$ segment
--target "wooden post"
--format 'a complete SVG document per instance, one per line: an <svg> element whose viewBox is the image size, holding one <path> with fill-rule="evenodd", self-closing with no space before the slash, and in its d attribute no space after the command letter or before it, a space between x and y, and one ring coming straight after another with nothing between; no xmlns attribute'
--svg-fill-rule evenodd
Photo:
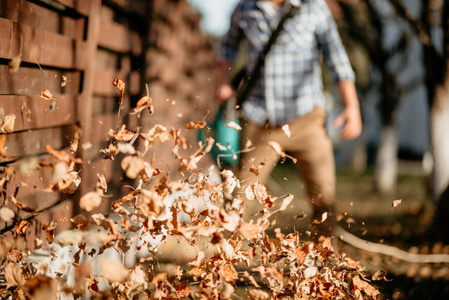
<svg viewBox="0 0 449 300"><path fill-rule="evenodd" d="M83 133L80 140L80 146L78 150L78 156L86 162L87 158L86 152L82 147L83 144L89 141L92 130L92 107L94 87L95 64L99 33L101 0L91 0L89 10L87 33L86 63L83 80L83 87L77 107L77 119L82 129ZM87 182L85 181L88 176L81 171L80 175L82 179L79 189L79 195L82 196L86 191ZM78 203L74 203L74 215L80 213L80 209Z"/></svg>

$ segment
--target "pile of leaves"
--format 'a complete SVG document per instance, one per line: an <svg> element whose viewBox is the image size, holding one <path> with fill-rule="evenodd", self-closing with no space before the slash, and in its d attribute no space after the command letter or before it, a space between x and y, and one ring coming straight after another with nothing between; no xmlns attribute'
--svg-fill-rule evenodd
<svg viewBox="0 0 449 300"><path fill-rule="evenodd" d="M117 130L110 130L111 141L108 148L101 151L104 159L120 159L124 174L136 184L130 193L112 201L110 215L94 214L89 217L78 215L70 219L76 228L53 238L55 226L46 229L51 243L46 245L41 241L36 241L36 249L48 251L50 259L37 263L26 251L10 250L0 271L0 299L54 299L58 296L86 296L120 299L234 299L237 287L244 286L249 299L376 299L382 297L371 281L385 279L382 274L366 274L363 267L345 255L337 253L333 248L330 239L322 239L319 244L301 240L298 232L283 233L270 218L288 208L293 196L274 197L269 195L264 185L257 183L244 187L230 170L221 171L222 182L215 182L212 178L215 166L211 166L206 172L198 168L198 163L210 150L215 142L210 136L205 143L199 142L193 154L182 156L188 148L186 140L182 135L182 130L197 130L208 125L203 121L188 123L184 129L167 128L157 124L147 132L131 132L123 125ZM195 259L184 264L169 263L162 271L156 267L155 258L159 242L174 236L182 238L194 245L205 240L215 251L210 255L199 249ZM80 161L71 154L47 147L47 151L63 165L64 174L57 183L47 188L48 192L74 193L81 181L76 166ZM173 142L172 155L180 164L179 172L186 174L184 180L170 181L168 172L154 167L145 157L148 151L161 144ZM112 195L107 195L108 187L104 176L98 173L98 181L95 189L83 195L78 202L81 208L90 213ZM148 95L141 98L132 112L142 117L150 117L154 112L151 99ZM249 201L258 201L265 207L251 220L244 220L243 215ZM135 256L140 250L146 250L148 255L142 256L131 266L126 267L122 260L128 255ZM111 251L119 255L119 260L100 259ZM62 258L60 253L70 254L65 262L54 266L55 261ZM80 135L79 131L71 146L76 150ZM12 198L16 206L23 209L23 204ZM124 87L117 78L113 84L118 87ZM199 199L202 207L192 204ZM269 230L275 234L268 235Z"/></svg>

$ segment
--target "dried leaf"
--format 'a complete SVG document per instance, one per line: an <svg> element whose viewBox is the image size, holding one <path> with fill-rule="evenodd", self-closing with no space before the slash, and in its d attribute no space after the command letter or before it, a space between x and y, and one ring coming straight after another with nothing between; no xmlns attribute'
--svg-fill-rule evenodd
<svg viewBox="0 0 449 300"><path fill-rule="evenodd" d="M7 207L1 207L0 210L0 217L3 221L8 222L9 222L14 219L15 215L14 211Z"/></svg>
<svg viewBox="0 0 449 300"><path fill-rule="evenodd" d="M97 180L98 178L97 185L97 189L101 190L104 193L106 193L108 188L107 186L107 182L105 176L102 174L98 174L97 172Z"/></svg>
<svg viewBox="0 0 449 300"><path fill-rule="evenodd" d="M304 276L306 280L312 277L316 276L317 272L317 267L309 267L304 270Z"/></svg>
<svg viewBox="0 0 449 300"><path fill-rule="evenodd" d="M308 244L307 242L304 246L300 247L296 247L294 250L296 258L299 264L302 265L305 263L307 256L310 253L312 244L309 242Z"/></svg>
<svg viewBox="0 0 449 300"><path fill-rule="evenodd" d="M37 238L36 238L34 242L35 247L36 249L40 249L43 245L43 241L41 239Z"/></svg>
<svg viewBox="0 0 449 300"><path fill-rule="evenodd" d="M62 78L61 87L65 87L67 84L68 82L69 84L70 80L68 80L68 77L64 75L62 75Z"/></svg>
<svg viewBox="0 0 449 300"><path fill-rule="evenodd" d="M328 217L328 213L326 212L325 211L322 215L321 223L323 223Z"/></svg>
<svg viewBox="0 0 449 300"><path fill-rule="evenodd" d="M396 199L398 200L394 200L392 204L392 208L394 208L398 206L400 203L401 205L402 199Z"/></svg>
<svg viewBox="0 0 449 300"><path fill-rule="evenodd" d="M9 114L2 117L0 123L0 133L4 133L6 134L11 133L14 131L14 127L16 118L16 115L12 114Z"/></svg>
<svg viewBox="0 0 449 300"><path fill-rule="evenodd" d="M286 124L282 126L282 129L287 136L287 137L291 137L291 133L289 127L289 126L290 125Z"/></svg>
<svg viewBox="0 0 449 300"><path fill-rule="evenodd" d="M224 146L217 142L216 145L220 151L226 151L229 149L225 146Z"/></svg>
<svg viewBox="0 0 449 300"><path fill-rule="evenodd" d="M136 154L136 150L135 149L131 144L127 143L117 143L117 146L116 146L118 150L119 151L124 154L127 154L132 155Z"/></svg>
<svg viewBox="0 0 449 300"><path fill-rule="evenodd" d="M142 158L135 156L127 156L122 160L121 165L122 168L125 172L127 177L131 179L136 179L140 172L144 171L145 165L144 161Z"/></svg>
<svg viewBox="0 0 449 300"><path fill-rule="evenodd" d="M140 113L147 108L150 114L153 114L154 110L154 107L150 104L152 104L152 98L148 96L144 96L137 101L136 106L131 114L139 114L140 117Z"/></svg>
<svg viewBox="0 0 449 300"><path fill-rule="evenodd" d="M251 289L247 290L248 295L251 300L268 300L271 298L269 293L266 292L262 290L258 289Z"/></svg>
<svg viewBox="0 0 449 300"><path fill-rule="evenodd" d="M79 125L75 125L74 128L74 136L72 140L71 139L70 150L71 153L75 153L78 150L79 142L80 139L82 134L82 130L80 126Z"/></svg>
<svg viewBox="0 0 449 300"><path fill-rule="evenodd" d="M78 188L81 182L81 178L78 173L78 172L73 171L68 174L67 173L67 177L57 183L58 189L63 193L73 194Z"/></svg>
<svg viewBox="0 0 449 300"><path fill-rule="evenodd" d="M18 263L22 261L23 257L23 255L21 251L17 250L11 250L7 255L8 262L9 261L14 263Z"/></svg>
<svg viewBox="0 0 449 300"><path fill-rule="evenodd" d="M51 100L53 99L53 95L51 93L48 89L46 89L41 92L40 97L47 101Z"/></svg>
<svg viewBox="0 0 449 300"><path fill-rule="evenodd" d="M239 230L239 231L246 239L251 240L255 238L256 236L260 231L260 229L258 225L251 223L244 222L240 225Z"/></svg>
<svg viewBox="0 0 449 300"><path fill-rule="evenodd" d="M57 241L62 247L72 245L76 245L80 244L83 240L84 236L84 232L83 231L75 230L65 230L58 234Z"/></svg>
<svg viewBox="0 0 449 300"><path fill-rule="evenodd" d="M29 223L27 222L29 221L23 220L17 225L16 230L16 232L20 235L26 234L25 233L26 229Z"/></svg>
<svg viewBox="0 0 449 300"><path fill-rule="evenodd" d="M17 165L17 169L21 175L29 175L35 171L39 168L39 161L36 157L32 156L26 156L18 161Z"/></svg>
<svg viewBox="0 0 449 300"><path fill-rule="evenodd" d="M225 179L223 183L223 190L225 193L226 194L232 194L232 193L236 187L240 187L240 184L238 180L235 176L233 172L229 170L225 170L220 173L224 178Z"/></svg>
<svg viewBox="0 0 449 300"><path fill-rule="evenodd" d="M290 195L287 195L284 199L280 208L279 207L279 211L284 211L288 206L291 202L293 200L294 196L289 194Z"/></svg>
<svg viewBox="0 0 449 300"><path fill-rule="evenodd" d="M100 274L105 278L111 283L120 283L124 282L127 278L129 273L128 269L125 266L124 267L120 261L102 259L99 264L100 268Z"/></svg>
<svg viewBox="0 0 449 300"><path fill-rule="evenodd" d="M234 121L230 121L232 122L229 122L226 126L230 128L232 128L238 131L241 131L242 129L242 127L235 122Z"/></svg>
<svg viewBox="0 0 449 300"><path fill-rule="evenodd" d="M257 181L246 188L245 192L248 200L252 200L257 199L261 204L265 204L265 200L268 196L268 194L266 190L266 187L258 181Z"/></svg>
<svg viewBox="0 0 449 300"><path fill-rule="evenodd" d="M135 266L129 274L128 278L124 284L125 288L125 294L128 294L138 287L143 287L145 290L147 287L147 281L145 273L142 268L141 266Z"/></svg>
<svg viewBox="0 0 449 300"><path fill-rule="evenodd" d="M89 212L96 208L100 206L102 202L102 196L98 193L94 191L90 192L89 192L81 197L79 204L80 208L85 210Z"/></svg>
<svg viewBox="0 0 449 300"><path fill-rule="evenodd" d="M152 98L148 96L145 96L141 98L137 101L136 106L136 107L140 108L139 107L145 106L151 104L152 104Z"/></svg>
<svg viewBox="0 0 449 300"><path fill-rule="evenodd" d="M16 55L8 64L8 69L11 74L14 73L15 73L19 70L21 62L21 55Z"/></svg>
<svg viewBox="0 0 449 300"><path fill-rule="evenodd" d="M223 228L231 232L234 232L237 228L240 222L240 216L234 211L227 213L222 208L219 212L219 218L222 224Z"/></svg>
<svg viewBox="0 0 449 300"><path fill-rule="evenodd" d="M233 284L238 278L238 274L234 267L230 264L224 264L220 269L220 274L224 279L227 282Z"/></svg>
<svg viewBox="0 0 449 300"><path fill-rule="evenodd" d="M354 288L362 291L367 295L371 297L373 297L373 299L377 299L378 296L380 296L380 292L375 288L367 282L362 280L357 274L353 279L353 282Z"/></svg>
<svg viewBox="0 0 449 300"><path fill-rule="evenodd" d="M72 157L71 155L66 152L62 151L58 151L54 149L49 145L46 145L44 148L48 153L57 159L64 162L68 163L72 162L80 164L82 163L82 160L81 159Z"/></svg>
<svg viewBox="0 0 449 300"><path fill-rule="evenodd" d="M22 286L26 283L26 278L24 277L23 270L14 263L11 262L6 265L5 270L5 276L6 282L8 287L15 286Z"/></svg>
<svg viewBox="0 0 449 300"><path fill-rule="evenodd" d="M268 141L269 145L275 150L275 152L283 158L290 158L295 164L297 161L297 159L291 156L286 154L282 149L282 148L278 142L272 141Z"/></svg>
<svg viewBox="0 0 449 300"><path fill-rule="evenodd" d="M67 163L63 161L60 161L56 163L52 170L52 177L51 179L52 183L56 183L61 180L65 178L67 178L66 177L68 173L68 167Z"/></svg>
<svg viewBox="0 0 449 300"><path fill-rule="evenodd" d="M6 135L0 135L0 160L7 157L7 152L5 147Z"/></svg>
<svg viewBox="0 0 449 300"><path fill-rule="evenodd" d="M185 125L185 128L189 130L190 129L199 129L204 128L207 124L207 122L203 121L192 121Z"/></svg>
<svg viewBox="0 0 449 300"><path fill-rule="evenodd" d="M125 83L121 80L119 78L115 78L112 84L119 90L120 94L119 107L119 111L121 107L122 107L124 99L125 85Z"/></svg>
<svg viewBox="0 0 449 300"><path fill-rule="evenodd" d="M146 216L153 216L157 218L161 218L161 217L165 216L166 211L165 210L165 205L163 201L163 197L162 197L156 192L151 190L143 189L138 199L139 199L139 204Z"/></svg>
<svg viewBox="0 0 449 300"><path fill-rule="evenodd" d="M109 136L113 137L118 140L121 141L129 141L133 139L135 135L134 133L125 129L126 127L126 125L122 125L122 126L118 132L116 134L111 128L109 131Z"/></svg>

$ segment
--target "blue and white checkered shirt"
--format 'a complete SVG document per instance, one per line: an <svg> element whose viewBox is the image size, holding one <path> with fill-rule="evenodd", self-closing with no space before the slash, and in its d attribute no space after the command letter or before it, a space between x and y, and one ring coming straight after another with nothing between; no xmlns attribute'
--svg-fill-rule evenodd
<svg viewBox="0 0 449 300"><path fill-rule="evenodd" d="M321 53L324 62L328 68L334 82L345 80L354 80L354 73L340 38L336 25L325 0L287 0L282 9L288 9L289 5L300 5L299 12L284 24L284 28L271 48L262 71L263 76L243 105L242 109L245 117L252 122L263 125L267 122L272 126L280 126L291 120L302 116L308 113L318 106L324 107L324 100L320 62ZM267 0L241 0L232 14L230 28L227 34L223 37L219 53L219 59L234 60L236 56L240 42L246 41L248 49L248 56L247 69L249 75L255 66L258 55L267 42L273 29L277 26L278 17L275 9L266 7Z"/></svg>

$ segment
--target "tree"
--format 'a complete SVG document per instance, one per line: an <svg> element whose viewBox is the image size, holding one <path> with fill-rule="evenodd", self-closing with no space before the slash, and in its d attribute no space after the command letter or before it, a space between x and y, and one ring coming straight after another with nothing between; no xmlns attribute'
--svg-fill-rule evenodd
<svg viewBox="0 0 449 300"><path fill-rule="evenodd" d="M385 0L394 10L396 15L407 22L414 33L420 40L424 48L423 63L425 70L425 82L430 115L430 124L431 152L434 159L432 177L433 198L436 204L436 211L431 232L440 233L440 237L449 243L449 1L439 0L426 0L422 2L421 17L415 16L407 9L402 0ZM397 105L397 94L401 91L396 83L398 79L385 67L388 57L401 50L404 43L398 42L396 49L385 50L381 47L382 21L374 5L380 1L366 0L359 0L355 5L362 2L369 9L371 20L371 29L375 29L376 33L375 38L370 40L366 29L358 26L349 8L352 1L338 0L351 29L351 34L365 45L374 66L379 66L382 75L381 84L382 99L380 109L384 129L383 133L385 144L381 141L380 152L377 159L385 159L385 163L378 167L378 178L392 173L395 155L394 138L392 132L395 122L395 112ZM377 186L386 190L392 185L392 177L390 175L385 183ZM411 81L403 90L410 88L416 83Z"/></svg>
<svg viewBox="0 0 449 300"><path fill-rule="evenodd" d="M424 17L425 21L424 26L430 42L426 47L425 57L427 66L426 73L430 113L431 144L434 161L433 174L433 196L437 203L437 207L434 222L434 227L445 230L438 230L445 241L449 241L449 130L449 5L448 1L443 1L425 0L426 5ZM436 42L430 38L432 30L439 27L442 44L441 49L437 49Z"/></svg>

